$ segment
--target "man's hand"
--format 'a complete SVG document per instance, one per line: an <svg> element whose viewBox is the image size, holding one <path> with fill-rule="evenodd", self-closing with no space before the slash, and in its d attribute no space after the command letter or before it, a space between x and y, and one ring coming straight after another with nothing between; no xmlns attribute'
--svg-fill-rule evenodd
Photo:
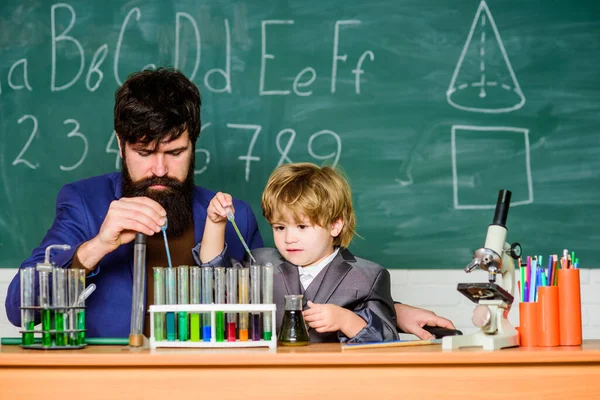
<svg viewBox="0 0 600 400"><path fill-rule="evenodd" d="M422 328L426 325L431 326L437 326L452 329L456 329L451 321L437 315L431 311L402 304L395 303L395 308L397 319L397 327L404 332L416 335L418 337L423 340L427 340L434 339L434 336Z"/></svg>
<svg viewBox="0 0 600 400"><path fill-rule="evenodd" d="M304 318L310 327L321 333L342 331L347 337L352 338L358 334L367 324L364 320L353 312L336 305L330 304L318 304L308 301L309 310L303 311Z"/></svg>
<svg viewBox="0 0 600 400"><path fill-rule="evenodd" d="M227 221L227 213L228 209L233 213L235 213L232 200L232 196L226 193L218 192L213 198L210 202L207 209L207 216L209 220L213 223L217 224L222 223Z"/></svg>
<svg viewBox="0 0 600 400"><path fill-rule="evenodd" d="M146 197L136 197L134 198L122 198L111 203L103 223L97 236L81 245L77 251L77 258L87 271L92 271L104 256L115 250L121 245L133 241L137 233L142 233L151 236L155 233L160 231L165 222L166 211L158 202Z"/></svg>

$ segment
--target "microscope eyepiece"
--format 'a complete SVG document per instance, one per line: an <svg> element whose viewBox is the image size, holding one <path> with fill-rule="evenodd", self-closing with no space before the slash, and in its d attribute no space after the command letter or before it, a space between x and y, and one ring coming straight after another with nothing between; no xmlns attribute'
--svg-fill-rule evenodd
<svg viewBox="0 0 600 400"><path fill-rule="evenodd" d="M508 190L500 190L499 195L498 193L498 198L494 215L493 225L499 225L506 228L506 222L512 193Z"/></svg>

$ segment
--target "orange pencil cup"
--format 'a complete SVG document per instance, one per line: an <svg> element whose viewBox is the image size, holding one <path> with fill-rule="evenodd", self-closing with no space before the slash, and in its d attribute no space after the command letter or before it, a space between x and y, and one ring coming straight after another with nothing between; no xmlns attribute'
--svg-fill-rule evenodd
<svg viewBox="0 0 600 400"><path fill-rule="evenodd" d="M519 331L520 347L534 347L538 346L539 331L538 318L538 302L521 302L519 305L519 316L520 322Z"/></svg>
<svg viewBox="0 0 600 400"><path fill-rule="evenodd" d="M567 346L577 346L582 344L581 300L580 293L580 269L570 268L558 270L559 309L560 337L560 345Z"/></svg>
<svg viewBox="0 0 600 400"><path fill-rule="evenodd" d="M558 346L560 342L559 305L559 291L557 286L538 287L538 313L539 331L538 346Z"/></svg>

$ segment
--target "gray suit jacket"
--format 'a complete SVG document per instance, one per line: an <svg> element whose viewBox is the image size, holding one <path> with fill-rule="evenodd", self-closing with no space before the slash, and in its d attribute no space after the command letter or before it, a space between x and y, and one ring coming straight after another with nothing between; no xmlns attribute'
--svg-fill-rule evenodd
<svg viewBox="0 0 600 400"><path fill-rule="evenodd" d="M367 326L356 336L350 340L340 332L317 333L314 329L309 329L310 342L371 342L397 340L396 316L390 290L390 276L388 271L377 264L364 259L354 257L348 249L342 247L332 262L319 273L304 292L301 285L297 266L286 261L275 248L260 248L252 251L258 264L265 265L268 261L274 265L273 298L277 308L277 332L280 332L284 310L284 296L288 294L304 294L304 310L307 310L306 302L334 304L355 312L367 322Z"/></svg>

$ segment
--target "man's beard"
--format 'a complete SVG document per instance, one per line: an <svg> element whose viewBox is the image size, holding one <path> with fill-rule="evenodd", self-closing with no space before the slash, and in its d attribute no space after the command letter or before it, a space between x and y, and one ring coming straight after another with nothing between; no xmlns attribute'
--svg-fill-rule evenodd
<svg viewBox="0 0 600 400"><path fill-rule="evenodd" d="M166 176L160 177L155 176L134 182L132 181L131 176L128 170L125 156L123 156L122 165L123 170L122 177L122 197L133 197L146 196L156 201L166 210L168 221L167 234L176 237L182 235L189 226L193 219L192 206L192 197L194 186L194 170L195 160L194 153L192 153L188 174L183 182ZM166 188L158 190L149 188L155 185L161 185Z"/></svg>

